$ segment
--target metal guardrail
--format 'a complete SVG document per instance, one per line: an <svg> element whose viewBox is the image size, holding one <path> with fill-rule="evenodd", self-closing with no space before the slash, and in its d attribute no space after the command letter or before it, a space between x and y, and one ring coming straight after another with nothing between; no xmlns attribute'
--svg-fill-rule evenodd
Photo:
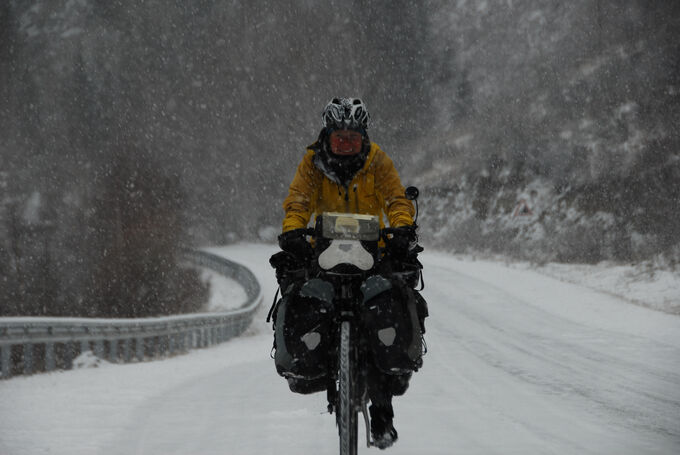
<svg viewBox="0 0 680 455"><path fill-rule="evenodd" d="M0 379L5 379L17 374L31 374L37 371L48 371L72 368L74 359L81 353L91 351L98 357L115 363L138 361L162 357L223 342L244 332L249 325L263 298L259 282L249 269L222 257L203 251L189 251L184 255L192 264L212 269L239 282L245 289L247 300L240 308L222 313L202 313L152 318L128 319L64 318L36 317L12 317L0 318Z"/></svg>

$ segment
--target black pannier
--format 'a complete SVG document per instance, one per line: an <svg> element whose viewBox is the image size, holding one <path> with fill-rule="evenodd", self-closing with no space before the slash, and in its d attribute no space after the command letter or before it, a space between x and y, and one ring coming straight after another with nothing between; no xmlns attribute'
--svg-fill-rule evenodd
<svg viewBox="0 0 680 455"><path fill-rule="evenodd" d="M367 332L367 338L374 362L378 369L385 373L396 375L400 375L415 371L422 366L422 357L423 351L421 323L418 316L417 303L415 291L407 287L394 285L387 279L381 276L373 276L368 279L362 287L364 295L364 312L363 319Z"/></svg>
<svg viewBox="0 0 680 455"><path fill-rule="evenodd" d="M300 393L310 393L326 389L326 377L329 367L329 351L333 340L331 319L333 314L332 307L333 288L331 284L318 279L312 279L300 287L292 286L279 302L274 315L275 337L275 352L274 356L277 372L288 380L291 390Z"/></svg>

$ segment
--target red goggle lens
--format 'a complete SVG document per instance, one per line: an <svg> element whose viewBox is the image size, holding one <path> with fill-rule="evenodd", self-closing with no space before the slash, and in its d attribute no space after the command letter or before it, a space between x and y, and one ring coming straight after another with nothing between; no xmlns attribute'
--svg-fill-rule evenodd
<svg viewBox="0 0 680 455"><path fill-rule="evenodd" d="M356 135L344 136L333 134L330 138L330 144L332 152L338 155L353 155L357 154L361 151L362 143L362 136L357 133Z"/></svg>

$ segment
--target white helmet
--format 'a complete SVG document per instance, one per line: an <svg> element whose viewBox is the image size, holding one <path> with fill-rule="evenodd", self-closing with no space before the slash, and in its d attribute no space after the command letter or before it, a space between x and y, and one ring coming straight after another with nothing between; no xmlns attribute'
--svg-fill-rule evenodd
<svg viewBox="0 0 680 455"><path fill-rule="evenodd" d="M322 116L324 128L345 129L360 129L364 131L367 129L370 118L370 116L362 100L355 98L334 98L325 106Z"/></svg>

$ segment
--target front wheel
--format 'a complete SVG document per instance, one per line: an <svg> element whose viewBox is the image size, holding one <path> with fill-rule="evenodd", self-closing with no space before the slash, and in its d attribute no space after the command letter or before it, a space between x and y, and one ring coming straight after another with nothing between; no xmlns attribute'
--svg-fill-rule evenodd
<svg viewBox="0 0 680 455"><path fill-rule="evenodd" d="M350 323L344 320L341 325L339 363L339 403L338 420L340 444L340 455L357 455L358 423L358 416L352 398L353 389L356 385L353 379L353 373L351 354L351 348Z"/></svg>

